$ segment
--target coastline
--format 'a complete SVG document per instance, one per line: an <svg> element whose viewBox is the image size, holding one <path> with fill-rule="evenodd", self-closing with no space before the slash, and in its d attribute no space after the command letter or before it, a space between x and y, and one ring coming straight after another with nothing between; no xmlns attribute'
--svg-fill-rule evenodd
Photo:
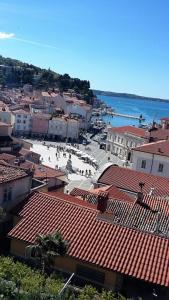
<svg viewBox="0 0 169 300"><path fill-rule="evenodd" d="M95 96L104 96L117 97L129 99L139 100L143 100L163 102L165 103L166 101L168 104L169 100L169 99L165 99L159 98L150 97L142 96L134 94L122 93L112 92L106 91L94 90L94 89L92 90Z"/></svg>

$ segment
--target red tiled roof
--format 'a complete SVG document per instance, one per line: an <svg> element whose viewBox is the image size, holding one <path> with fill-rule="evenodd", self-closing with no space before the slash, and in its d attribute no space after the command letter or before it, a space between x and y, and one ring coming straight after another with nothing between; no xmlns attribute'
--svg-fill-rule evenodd
<svg viewBox="0 0 169 300"><path fill-rule="evenodd" d="M35 242L36 235L39 233L43 234L52 233L59 230L65 239L70 242L70 246L68 254L73 257L82 261L89 263L114 271L153 283L168 287L169 281L168 256L169 254L168 239L153 234L145 233L141 231L103 221L97 217L98 213L97 211L84 205L84 201L80 204L75 201L81 201L70 198L70 196L62 194L56 198L43 193L34 193L28 202L20 212L22 218L16 226L9 232L9 237L33 243Z"/></svg>
<svg viewBox="0 0 169 300"><path fill-rule="evenodd" d="M133 202L133 198L131 197L123 191L118 188L115 186L111 186L109 187L108 187L106 191L109 193L109 198L113 198L119 200L121 200L129 202Z"/></svg>
<svg viewBox="0 0 169 300"><path fill-rule="evenodd" d="M23 148L19 151L19 154L23 155L21 156L25 156L25 155L33 153L35 155L40 157L40 154L37 153L31 150L24 148Z"/></svg>
<svg viewBox="0 0 169 300"><path fill-rule="evenodd" d="M31 113L27 111L22 109L17 110L13 111L13 114L26 114L27 115Z"/></svg>
<svg viewBox="0 0 169 300"><path fill-rule="evenodd" d="M141 128L139 128L132 126L123 126L121 127L113 127L108 129L109 132L113 132L125 134L127 133L140 137L145 137L145 130Z"/></svg>
<svg viewBox="0 0 169 300"><path fill-rule="evenodd" d="M139 183L141 182L145 183L143 190L144 194L149 194L151 188L154 188L154 193L156 196L165 195L169 195L169 179L162 177L149 174L141 172L126 168L115 166L111 166L106 169L98 179L98 183L108 185L114 185L119 188L130 191L136 192L140 191Z"/></svg>
<svg viewBox="0 0 169 300"><path fill-rule="evenodd" d="M4 183L15 180L28 176L28 174L23 170L17 167L13 167L10 165L5 164L7 163L3 163L1 160L0 165L0 183Z"/></svg>
<svg viewBox="0 0 169 300"><path fill-rule="evenodd" d="M132 150L136 151L148 153L154 154L162 156L169 156L169 140L162 140L164 141L159 141L151 143L145 144L141 146L135 148Z"/></svg>
<svg viewBox="0 0 169 300"><path fill-rule="evenodd" d="M34 113L32 116L33 119L37 119L36 118L49 120L51 117L51 115L50 114L40 113Z"/></svg>
<svg viewBox="0 0 169 300"><path fill-rule="evenodd" d="M15 156L7 153L1 153L0 156L0 160L3 160L8 162L9 161L12 159L15 159Z"/></svg>
<svg viewBox="0 0 169 300"><path fill-rule="evenodd" d="M49 178L53 178L60 177L65 175L65 173L57 169L54 169L48 166L43 165L39 165L34 163L27 160L25 161L20 163L20 167L27 170L29 169L34 170L34 172L33 177L39 179Z"/></svg>
<svg viewBox="0 0 169 300"><path fill-rule="evenodd" d="M162 118L159 119L162 120L169 121L169 117L164 117Z"/></svg>
<svg viewBox="0 0 169 300"><path fill-rule="evenodd" d="M125 201L134 203L132 202L135 200L132 198L124 192L117 188L118 187L112 186L105 186L107 187L102 187L94 189L87 191L82 189L76 188L73 189L70 193L70 195L74 196L78 196L82 197L87 195L98 194L102 191L107 191L109 199L116 199Z"/></svg>
<svg viewBox="0 0 169 300"><path fill-rule="evenodd" d="M54 169L48 166L42 165L40 165L34 164L35 169L34 170L34 176L35 178L39 178L39 179L47 177L48 178L54 178L62 176L66 175L65 174L65 173L57 169Z"/></svg>
<svg viewBox="0 0 169 300"><path fill-rule="evenodd" d="M159 128L156 130L151 131L151 133L147 131L146 134L146 138L151 138L149 137L153 138L154 141L159 140L167 140L169 137L169 129L165 129Z"/></svg>

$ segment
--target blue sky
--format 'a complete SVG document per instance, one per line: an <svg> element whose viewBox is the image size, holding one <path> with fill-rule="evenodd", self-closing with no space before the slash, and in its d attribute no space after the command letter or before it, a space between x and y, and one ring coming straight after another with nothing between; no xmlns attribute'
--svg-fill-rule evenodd
<svg viewBox="0 0 169 300"><path fill-rule="evenodd" d="M90 80L92 88L121 92L125 92L136 93L142 95L158 97L169 98L169 0L163 0L64 0L60 1L56 0L5 0L0 2L0 54L6 56L17 59L43 67L52 69L60 73L68 73L72 76ZM9 36L12 32L13 36Z"/></svg>

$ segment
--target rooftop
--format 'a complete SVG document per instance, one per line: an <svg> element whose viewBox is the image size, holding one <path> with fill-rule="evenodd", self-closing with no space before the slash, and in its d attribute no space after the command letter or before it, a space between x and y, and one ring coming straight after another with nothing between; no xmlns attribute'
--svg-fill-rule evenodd
<svg viewBox="0 0 169 300"><path fill-rule="evenodd" d="M22 114L26 115L30 115L30 112L27 111L22 109L17 110L13 111L13 114L21 114L22 116Z"/></svg>
<svg viewBox="0 0 169 300"><path fill-rule="evenodd" d="M11 159L15 159L16 157L16 156L11 154L5 153L1 153L0 156L0 160L3 160L7 162L11 160Z"/></svg>
<svg viewBox="0 0 169 300"><path fill-rule="evenodd" d="M159 120L169 121L169 117L164 117Z"/></svg>
<svg viewBox="0 0 169 300"><path fill-rule="evenodd" d="M157 197L146 195L143 196L143 201L140 203L136 201L138 197L131 198L123 192L114 187L106 189L112 192L108 194L108 199L106 211L109 215L109 221L116 224L120 224L127 227L136 228L143 231L154 233L167 237L169 233L169 199L165 198ZM83 191L85 192L75 190L71 192L71 195L76 193L76 197L80 197L86 202L93 204L97 209L98 199L99 193L94 193Z"/></svg>
<svg viewBox="0 0 169 300"><path fill-rule="evenodd" d="M144 195L145 194L149 194L152 187L153 189L154 187L154 195L158 196L165 195L169 195L169 179L162 177L149 174L141 172L126 168L111 165L102 173L98 180L98 184L111 185L115 185L115 186L124 190L135 192L139 192L140 190L139 183L142 182L145 184L143 188Z"/></svg>
<svg viewBox="0 0 169 300"><path fill-rule="evenodd" d="M121 127L113 127L108 129L108 132L113 132L125 134L130 134L140 137L145 137L145 130L141 128L139 128L132 126L123 126Z"/></svg>
<svg viewBox="0 0 169 300"><path fill-rule="evenodd" d="M31 170L34 171L33 177L37 179L52 178L58 178L64 176L66 174L58 169L54 169L50 167L43 165L39 165L34 163L27 160L19 163L20 168L27 170Z"/></svg>
<svg viewBox="0 0 169 300"><path fill-rule="evenodd" d="M35 192L28 200L20 212L21 219L17 225L9 232L9 237L25 241L30 243L34 243L38 233L44 234L51 233L59 230L65 239L70 242L70 246L68 254L72 257L101 267L146 281L168 287L169 270L168 267L168 256L169 252L168 245L168 239L153 234L142 232L142 231L104 221L100 218L97 211L92 205L68 195L60 194L56 197L43 193Z"/></svg>
<svg viewBox="0 0 169 300"><path fill-rule="evenodd" d="M169 129L166 129L158 128L156 129L152 131L151 130L151 134L148 130L146 133L146 137L149 138L150 138L150 137L154 139L154 141L157 140L167 140L169 137Z"/></svg>
<svg viewBox="0 0 169 300"><path fill-rule="evenodd" d="M70 196L71 195L78 197L82 197L82 198L88 195L92 196L93 194L94 198L96 194L97 195L102 191L107 191L109 199L114 199L121 200L133 203L133 198L127 195L128 194L124 192L117 188L118 187L112 186L105 186L107 187L103 187L95 189L94 189L87 191L82 189L76 188L75 188L70 192Z"/></svg>
<svg viewBox="0 0 169 300"><path fill-rule="evenodd" d="M24 177L28 176L28 174L23 170L17 167L13 167L9 165L4 164L1 160L0 165L0 184L3 183L9 182L15 180L17 180Z"/></svg>
<svg viewBox="0 0 169 300"><path fill-rule="evenodd" d="M145 144L141 146L134 148L132 149L135 151L143 152L148 153L154 154L162 156L166 156L169 157L169 140L162 140L164 141L159 141L151 143Z"/></svg>

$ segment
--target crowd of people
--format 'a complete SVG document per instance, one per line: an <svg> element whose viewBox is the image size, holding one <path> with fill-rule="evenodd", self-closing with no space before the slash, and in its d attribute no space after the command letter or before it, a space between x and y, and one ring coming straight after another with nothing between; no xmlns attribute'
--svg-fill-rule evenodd
<svg viewBox="0 0 169 300"><path fill-rule="evenodd" d="M43 145L46 145L48 150L50 150L50 146L51 147L56 149L55 157L56 155L56 160L59 161L61 157L66 158L67 158L69 162L72 160L72 155L75 155L84 162L90 165L96 169L98 168L97 162L96 161L92 161L89 156L83 157L83 155L79 155L79 154L81 151L79 149L79 145L75 144L71 145L64 145L66 146L56 145L53 144L47 145L44 141ZM91 177L92 177L93 174L91 169L83 169L75 167L76 168L73 168L76 173L82 176ZM51 157L49 154L48 161L51 162ZM59 168L58 167L58 164L56 164L55 169ZM41 162L43 162L43 156L41 159ZM80 154L85 154L83 153L82 153Z"/></svg>

